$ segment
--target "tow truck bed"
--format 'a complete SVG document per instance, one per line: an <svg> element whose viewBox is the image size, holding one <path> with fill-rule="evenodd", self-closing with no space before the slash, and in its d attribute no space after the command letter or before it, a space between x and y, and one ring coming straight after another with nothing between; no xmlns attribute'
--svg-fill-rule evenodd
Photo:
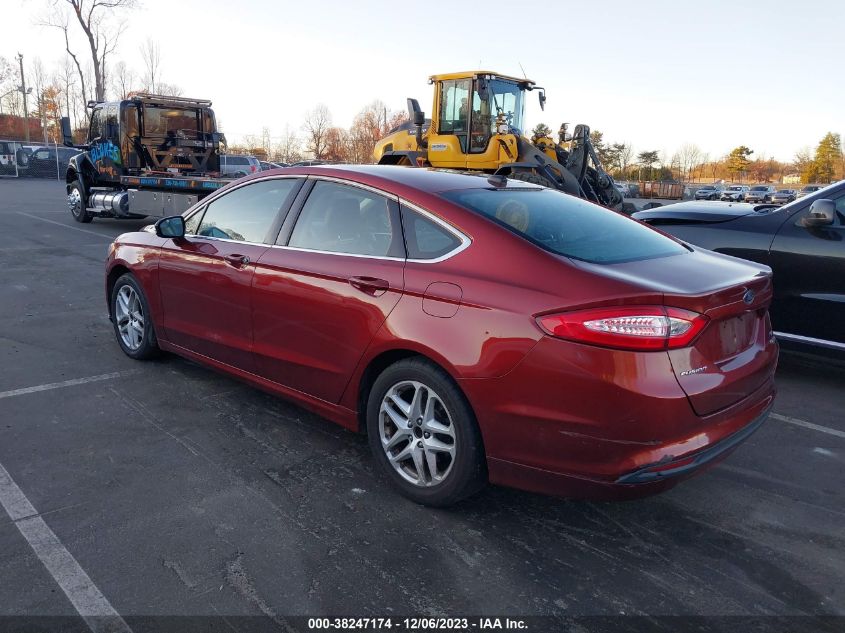
<svg viewBox="0 0 845 633"><path fill-rule="evenodd" d="M146 189L157 189L170 191L174 190L188 192L207 193L221 188L232 182L232 179L201 177L151 176L121 176L121 184L127 187L142 187Z"/></svg>

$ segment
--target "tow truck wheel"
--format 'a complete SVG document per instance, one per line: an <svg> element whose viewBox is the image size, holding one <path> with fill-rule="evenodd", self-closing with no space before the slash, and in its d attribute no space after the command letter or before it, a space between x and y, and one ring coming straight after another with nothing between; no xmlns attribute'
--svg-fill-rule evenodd
<svg viewBox="0 0 845 633"><path fill-rule="evenodd" d="M90 223L94 216L86 210L87 203L85 199L83 188L77 179L70 186L67 198L69 208L73 217L77 222L84 223Z"/></svg>

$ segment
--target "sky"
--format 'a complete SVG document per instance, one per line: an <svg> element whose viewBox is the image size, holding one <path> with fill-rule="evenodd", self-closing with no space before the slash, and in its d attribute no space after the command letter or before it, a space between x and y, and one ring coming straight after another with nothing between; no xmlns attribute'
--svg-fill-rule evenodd
<svg viewBox="0 0 845 633"><path fill-rule="evenodd" d="M431 111L432 89L427 80L431 74L480 69L527 77L545 87L548 101L542 113L533 94L528 100L526 122L528 129L542 121L556 131L561 122L583 123L603 132L605 141L630 143L636 152L658 149L668 159L684 143L695 143L714 160L741 144L755 150L752 158L771 157L789 162L802 147L814 147L829 130L845 135L844 0L698 0L606 0L602 2L489 0L485 2L338 0L141 0L139 8L123 14L128 24L114 57L142 74L141 46L148 37L160 44L163 81L181 86L186 96L210 99L230 142L268 127L272 136L282 136L286 125L299 131L307 111L324 102L337 126L348 127L356 113L376 98L393 110L405 110L407 96L417 97L426 113ZM19 51L28 63L38 56L49 71L65 55L61 31L37 26L38 19L55 0L0 0L0 55L11 62ZM82 53L84 41L78 38L74 46Z"/></svg>

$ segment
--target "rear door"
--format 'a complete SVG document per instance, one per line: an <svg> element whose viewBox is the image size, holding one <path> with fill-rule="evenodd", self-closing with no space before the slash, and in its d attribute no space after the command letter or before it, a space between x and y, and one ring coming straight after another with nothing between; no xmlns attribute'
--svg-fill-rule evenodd
<svg viewBox="0 0 845 633"><path fill-rule="evenodd" d="M163 327L167 340L186 349L243 370L253 372L251 285L256 263L266 251L281 222L280 216L303 182L301 178L272 178L248 182L215 198L187 219L187 235L183 238L167 241L161 249L159 268L159 284L163 309Z"/></svg>
<svg viewBox="0 0 845 633"><path fill-rule="evenodd" d="M259 374L280 384L330 402L338 402L350 377L367 346L397 303L403 291L405 257L397 200L377 190L346 182L318 178L300 204L301 212L292 211L276 242L258 261L253 286L255 345L255 361Z"/></svg>
<svg viewBox="0 0 845 633"><path fill-rule="evenodd" d="M806 227L803 221L809 213L809 204L783 224L771 245L770 258L775 275L775 299L772 311L776 329L784 333L845 344L845 243L845 189L830 195L836 206L834 224L822 227Z"/></svg>

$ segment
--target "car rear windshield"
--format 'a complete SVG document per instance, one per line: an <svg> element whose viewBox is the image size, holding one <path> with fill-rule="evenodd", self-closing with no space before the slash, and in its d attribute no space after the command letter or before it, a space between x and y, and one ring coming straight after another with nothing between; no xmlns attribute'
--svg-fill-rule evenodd
<svg viewBox="0 0 845 633"><path fill-rule="evenodd" d="M767 189L767 187L763 186L754 186L756 187L751 187L751 191L766 191Z"/></svg>
<svg viewBox="0 0 845 633"><path fill-rule="evenodd" d="M440 194L444 198L485 217L542 248L553 253L589 262L606 264L655 258L686 253L686 249L675 241L627 217L572 196L548 189L475 189L447 191Z"/></svg>

